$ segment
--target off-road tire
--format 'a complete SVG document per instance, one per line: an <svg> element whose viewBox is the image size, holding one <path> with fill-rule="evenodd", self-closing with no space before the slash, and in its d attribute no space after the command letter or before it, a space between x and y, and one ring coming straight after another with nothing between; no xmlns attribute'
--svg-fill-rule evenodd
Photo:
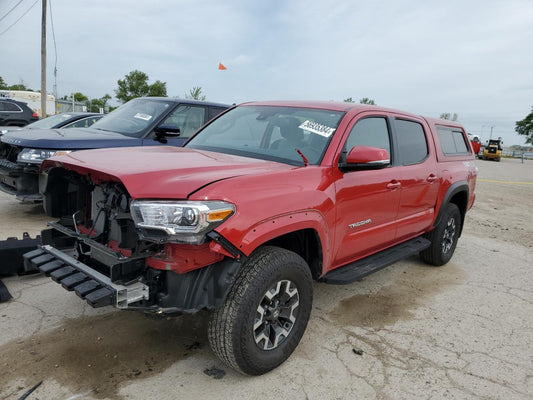
<svg viewBox="0 0 533 400"><path fill-rule="evenodd" d="M295 253L278 247L265 246L258 249L251 255L241 268L223 306L213 311L208 324L208 337L212 350L220 359L239 372L250 375L261 375L279 366L290 356L298 344L306 328L312 305L313 282L310 270L305 260ZM268 340L256 343L262 336L257 334L258 328L253 327L263 320L265 313L260 313L260 305L274 292L268 291L280 283L287 286L280 293L291 293L294 299L287 294L284 296L298 302L290 307L290 314L294 321L290 323L280 317L279 322L292 327L286 337L275 335L279 340L279 344L268 350L259 347L268 345ZM274 312L269 316L273 318Z"/></svg>
<svg viewBox="0 0 533 400"><path fill-rule="evenodd" d="M436 266L441 266L447 263L452 257L457 244L458 239L462 224L461 214L458 207L452 203L448 203L443 213L439 224L430 232L425 237L431 241L431 245L420 253L420 258L427 263Z"/></svg>

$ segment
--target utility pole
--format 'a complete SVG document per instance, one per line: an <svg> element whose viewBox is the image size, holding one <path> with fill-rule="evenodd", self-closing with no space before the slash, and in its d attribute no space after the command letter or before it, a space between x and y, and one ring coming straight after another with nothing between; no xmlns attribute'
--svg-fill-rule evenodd
<svg viewBox="0 0 533 400"><path fill-rule="evenodd" d="M47 5L46 0L42 0L42 24L41 47L41 118L46 117L46 102L47 98L46 85L46 29Z"/></svg>

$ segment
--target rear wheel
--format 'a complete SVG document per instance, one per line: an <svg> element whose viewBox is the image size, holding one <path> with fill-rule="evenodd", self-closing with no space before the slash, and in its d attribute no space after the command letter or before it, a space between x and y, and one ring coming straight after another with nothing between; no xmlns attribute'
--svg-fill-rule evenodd
<svg viewBox="0 0 533 400"><path fill-rule="evenodd" d="M311 309L313 284L309 268L304 260L297 254L287 250L275 247L263 247L254 252L242 267L223 306L212 313L209 323L208 335L211 346L215 354L226 363L241 373L252 375L263 374L277 367L290 356L298 344L306 328Z"/></svg>
<svg viewBox="0 0 533 400"><path fill-rule="evenodd" d="M421 259L426 263L437 266L441 266L447 263L452 257L457 244L461 226L461 216L458 206L452 203L448 203L443 213L439 224L429 233L425 236L431 241L430 247L420 253Z"/></svg>

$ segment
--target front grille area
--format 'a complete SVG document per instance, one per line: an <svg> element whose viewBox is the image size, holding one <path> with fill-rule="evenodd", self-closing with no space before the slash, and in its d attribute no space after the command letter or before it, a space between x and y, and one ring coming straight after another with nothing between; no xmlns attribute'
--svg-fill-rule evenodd
<svg viewBox="0 0 533 400"><path fill-rule="evenodd" d="M8 161L14 163L16 163L18 155L21 152L22 148L5 143L1 142L0 143L0 159L3 161Z"/></svg>

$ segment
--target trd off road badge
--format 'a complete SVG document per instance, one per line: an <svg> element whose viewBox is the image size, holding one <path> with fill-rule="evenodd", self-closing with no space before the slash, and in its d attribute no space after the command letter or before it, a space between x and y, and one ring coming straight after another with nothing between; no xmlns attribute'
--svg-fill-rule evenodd
<svg viewBox="0 0 533 400"><path fill-rule="evenodd" d="M372 221L370 218L365 220L353 223L347 226L350 228L350 229L362 226L363 225L368 224L372 222Z"/></svg>

